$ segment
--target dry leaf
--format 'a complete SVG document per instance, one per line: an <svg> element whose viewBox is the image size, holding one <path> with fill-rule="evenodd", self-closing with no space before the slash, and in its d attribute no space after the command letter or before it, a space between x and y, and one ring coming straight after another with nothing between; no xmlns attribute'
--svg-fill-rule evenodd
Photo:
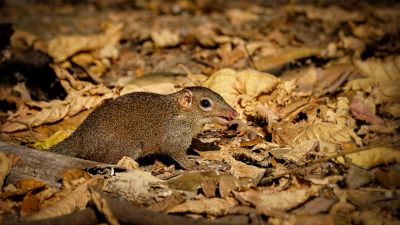
<svg viewBox="0 0 400 225"><path fill-rule="evenodd" d="M271 209L284 210L289 210L307 201L310 197L315 196L317 192L312 187L307 189L301 189L280 191L276 190L257 190L259 191L252 190L244 192L235 192L235 196L249 202L255 206L258 212L268 215Z"/></svg>
<svg viewBox="0 0 400 225"><path fill-rule="evenodd" d="M93 178L86 181L75 189L68 195L53 205L47 208L41 210L36 213L26 218L32 220L37 220L50 218L64 215L69 214L78 209L84 208L89 200L91 199L91 195L87 187L91 185L95 185L101 180L98 178Z"/></svg>
<svg viewBox="0 0 400 225"><path fill-rule="evenodd" d="M353 114L357 119L364 120L374 125L381 125L385 122L375 114L375 105L371 106L371 105L365 103L362 99L355 97L350 105L350 109Z"/></svg>
<svg viewBox="0 0 400 225"><path fill-rule="evenodd" d="M362 168L367 169L382 164L387 164L396 162L399 163L400 161L400 153L399 149L397 149L390 147L376 147L363 151L346 155L345 157L350 159L353 164ZM344 164L345 162L342 156L337 159L339 163Z"/></svg>
<svg viewBox="0 0 400 225"><path fill-rule="evenodd" d="M129 157L125 156L123 158L118 161L116 165L119 166L127 168L132 170L136 170L139 169L140 166L139 165L136 161Z"/></svg>
<svg viewBox="0 0 400 225"><path fill-rule="evenodd" d="M329 209L337 200L335 199L323 197L318 197L316 198L311 200L306 203L305 204L304 206L293 211L297 214L304 214L311 215L325 212L329 211Z"/></svg>
<svg viewBox="0 0 400 225"><path fill-rule="evenodd" d="M30 193L31 194L27 194L24 198L20 209L20 215L23 217L28 216L38 211L39 209L40 200L37 196Z"/></svg>
<svg viewBox="0 0 400 225"><path fill-rule="evenodd" d="M354 189L361 187L369 183L373 180L373 175L370 171L366 170L363 169L353 165L350 165L350 168L346 177L346 183L349 188Z"/></svg>
<svg viewBox="0 0 400 225"><path fill-rule="evenodd" d="M170 47L178 45L180 42L179 32L173 32L169 30L165 29L163 29L158 31L156 30L152 31L150 35L156 46L161 47Z"/></svg>
<svg viewBox="0 0 400 225"><path fill-rule="evenodd" d="M33 144L33 146L35 149L39 149L43 150L48 149L60 142L69 136L73 133L73 130L59 130L54 134L43 141L38 141Z"/></svg>
<svg viewBox="0 0 400 225"><path fill-rule="evenodd" d="M260 71L264 71L278 68L278 67L282 66L287 63L295 61L299 59L319 55L321 54L322 48L310 47L300 47L296 48L295 47L291 48L285 49L278 52L273 55L261 56L258 58L254 60L254 62L256 69Z"/></svg>
<svg viewBox="0 0 400 225"><path fill-rule="evenodd" d="M328 142L335 143L339 143L354 142L358 145L362 145L361 138L357 136L357 134L347 126L335 124L330 123L318 122L305 127L303 131L295 137L293 139L291 144L295 145L295 146L305 142L309 140L316 139Z"/></svg>
<svg viewBox="0 0 400 225"><path fill-rule="evenodd" d="M201 187L201 184L204 179L213 179L217 180L223 173L217 172L218 171L213 171L201 172L195 171L193 172L189 172L170 179L167 181L169 188L173 189L189 191L193 192L197 192Z"/></svg>
<svg viewBox="0 0 400 225"><path fill-rule="evenodd" d="M4 187L3 186L3 183L6 177L10 171L12 164L12 160L9 158L7 156L4 152L0 152L0 188Z"/></svg>
<svg viewBox="0 0 400 225"><path fill-rule="evenodd" d="M236 88L241 94L245 94L253 98L255 98L262 94L267 94L272 92L277 86L281 81L280 79L271 74L256 71L256 70L247 69L237 72L237 79Z"/></svg>
<svg viewBox="0 0 400 225"><path fill-rule="evenodd" d="M295 6L290 5L290 7L286 7L286 10L301 13L306 13L307 17L312 20L320 20L327 21L333 23L338 23L352 21L359 21L364 20L365 16L362 12L358 11L349 11L335 5L330 6L324 8L312 5L298 5L293 5Z"/></svg>
<svg viewBox="0 0 400 225"><path fill-rule="evenodd" d="M100 49L104 47L104 46L117 44L121 37L122 24L116 24L116 25L109 27L104 33L95 35L81 35L59 36L54 38L49 41L48 46L48 54L53 57L55 62L60 62L77 53L77 52L93 50Z"/></svg>
<svg viewBox="0 0 400 225"><path fill-rule="evenodd" d="M245 163L238 161L231 157L228 162L229 163L231 167L230 172L234 177L238 179L240 178L244 178L246 177L251 178L254 184L258 184L261 179L264 175L266 169L262 169L255 166L245 164Z"/></svg>
<svg viewBox="0 0 400 225"><path fill-rule="evenodd" d="M189 212L199 214L205 214L213 216L220 216L225 215L228 209L233 207L237 205L237 201L232 198L225 199L217 198L212 198L210 199L203 199L187 201L184 203L178 205L168 210L168 213L182 213Z"/></svg>
<svg viewBox="0 0 400 225"><path fill-rule="evenodd" d="M3 132L12 132L20 130L24 130L44 124L57 122L67 116L73 116L84 110L91 109L100 104L103 100L117 97L116 89L111 90L101 84L96 86L88 82L75 80L67 71L62 69L59 67L53 67L57 75L61 80L61 83L69 95L63 100L52 100L48 102L41 101L37 102L33 101L27 102L14 113L10 115L7 121L3 124L2 129Z"/></svg>
<svg viewBox="0 0 400 225"><path fill-rule="evenodd" d="M258 15L253 13L246 10L236 9L230 9L228 10L227 10L226 14L231 22L232 24L239 25L246 22L256 21L259 19Z"/></svg>
<svg viewBox="0 0 400 225"><path fill-rule="evenodd" d="M226 101L231 105L234 106L236 101L237 96L240 94L238 90L236 90L237 78L237 73L235 70L229 69L223 69L218 71L212 75L205 81L203 85L220 94L224 99Z"/></svg>

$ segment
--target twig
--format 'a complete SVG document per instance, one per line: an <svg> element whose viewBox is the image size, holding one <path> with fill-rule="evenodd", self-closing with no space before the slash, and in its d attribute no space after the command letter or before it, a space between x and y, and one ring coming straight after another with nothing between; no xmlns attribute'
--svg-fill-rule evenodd
<svg viewBox="0 0 400 225"><path fill-rule="evenodd" d="M245 52L245 53L247 57L251 68L255 70L256 70L255 64L253 59L248 50L246 45L245 44L243 45Z"/></svg>

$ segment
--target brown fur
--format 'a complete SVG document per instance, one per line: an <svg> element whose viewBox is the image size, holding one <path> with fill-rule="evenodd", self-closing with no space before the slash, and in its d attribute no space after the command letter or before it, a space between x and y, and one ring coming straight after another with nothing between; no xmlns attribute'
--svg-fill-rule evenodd
<svg viewBox="0 0 400 225"><path fill-rule="evenodd" d="M72 135L52 148L51 151L72 156L105 163L115 163L124 156L128 156L134 159L153 153L168 154L182 166L187 169L195 165L186 157L186 151L189 147L193 137L200 132L204 124L208 123L217 122L217 116L223 116L229 120L234 118L237 114L235 110L226 103L220 95L206 88L200 87L191 87L169 95L164 95L142 92L129 94L107 101L94 110ZM209 99L214 103L211 111L204 111L200 106L200 101L205 98Z"/></svg>

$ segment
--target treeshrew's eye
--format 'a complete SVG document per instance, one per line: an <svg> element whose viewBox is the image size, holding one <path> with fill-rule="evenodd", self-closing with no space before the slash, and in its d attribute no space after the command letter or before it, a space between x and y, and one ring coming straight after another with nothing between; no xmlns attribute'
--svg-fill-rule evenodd
<svg viewBox="0 0 400 225"><path fill-rule="evenodd" d="M211 104L209 100L205 99L202 99L204 100L201 100L201 106L205 108L207 108L211 106Z"/></svg>

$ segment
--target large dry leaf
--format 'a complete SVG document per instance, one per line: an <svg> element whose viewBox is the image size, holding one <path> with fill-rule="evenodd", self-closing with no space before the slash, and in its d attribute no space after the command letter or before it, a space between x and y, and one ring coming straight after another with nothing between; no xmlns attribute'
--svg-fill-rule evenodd
<svg viewBox="0 0 400 225"><path fill-rule="evenodd" d="M284 64L289 63L295 61L299 59L320 55L323 49L322 48L312 47L296 47L285 49L284 50L277 52L273 55L261 56L253 61L257 70L264 71L277 68L284 65Z"/></svg>
<svg viewBox="0 0 400 225"><path fill-rule="evenodd" d="M330 123L318 122L308 126L299 134L293 139L293 145L297 145L305 142L309 140L316 139L328 142L335 143L339 143L354 142L359 145L362 145L362 141L360 137L358 137L356 133L348 127L343 125L334 124Z"/></svg>
<svg viewBox="0 0 400 225"><path fill-rule="evenodd" d="M168 213L181 213L188 212L200 214L205 214L213 216L220 216L225 215L228 209L233 207L237 205L237 201L232 198L225 199L217 198L212 198L210 199L203 199L187 201L187 202L180 204L168 210Z"/></svg>
<svg viewBox="0 0 400 225"><path fill-rule="evenodd" d="M91 195L88 189L89 185L95 185L101 180L98 178L93 178L86 181L75 189L70 194L66 196L55 204L47 208L41 210L36 213L31 215L26 219L33 220L37 220L50 218L64 215L69 214L78 209L83 209L91 198Z"/></svg>
<svg viewBox="0 0 400 225"><path fill-rule="evenodd" d="M231 167L230 171L233 176L237 178L242 178L246 177L251 178L254 184L258 184L262 177L264 176L265 170L257 167L256 166L248 165L242 162L236 160L232 157L230 157L229 163Z"/></svg>
<svg viewBox="0 0 400 225"><path fill-rule="evenodd" d="M393 148L389 147L375 147L377 148L373 148L363 151L346 155L345 157L350 159L353 164L362 168L367 169L381 164L398 163L400 162L400 150L398 149ZM341 163L344 164L345 162L342 156L336 159Z"/></svg>
<svg viewBox="0 0 400 225"><path fill-rule="evenodd" d="M240 112L241 116L248 115L254 116L257 115L257 108L259 104L256 100L260 95L269 94L275 90L274 99L284 101L285 97L285 93L290 92L287 88L290 86L286 82L282 83L280 79L272 75L273 74L264 73L249 69L237 72L231 69L222 69L213 74L209 79L202 84L220 94L230 105L235 106L235 109Z"/></svg>
<svg viewBox="0 0 400 225"><path fill-rule="evenodd" d="M275 125L272 132L273 138L276 142L281 144L288 145L296 146L304 143L310 140L315 139L331 143L339 144L341 143L354 142L359 145L362 145L362 141L353 130L348 127L349 126L325 122L317 122L310 124L304 122L295 124L289 123L283 123Z"/></svg>
<svg viewBox="0 0 400 225"><path fill-rule="evenodd" d="M48 46L48 54L53 57L55 62L60 62L64 60L78 52L83 51L95 50L103 48L104 46L117 44L120 39L121 35L122 28L122 24L118 24L109 27L104 33L93 35L81 35L59 36L54 38L49 41Z"/></svg>
<svg viewBox="0 0 400 225"><path fill-rule="evenodd" d="M237 97L240 93L236 88L237 80L237 73L235 70L229 69L223 69L218 71L212 75L205 81L203 85L220 94L230 105L234 105Z"/></svg>
<svg viewBox="0 0 400 225"><path fill-rule="evenodd" d="M249 202L254 205L258 211L268 216L271 209L285 210L289 210L305 202L311 197L316 195L318 193L312 188L307 189L285 190L286 191L272 190L257 190L259 191L252 190L244 192L235 192L236 197L244 200Z"/></svg>

